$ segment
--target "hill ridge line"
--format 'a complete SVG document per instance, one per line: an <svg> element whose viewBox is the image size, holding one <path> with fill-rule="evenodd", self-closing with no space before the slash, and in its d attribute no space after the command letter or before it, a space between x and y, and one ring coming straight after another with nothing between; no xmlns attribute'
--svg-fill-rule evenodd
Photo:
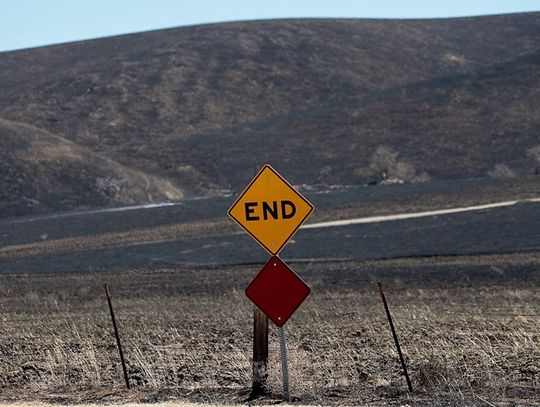
<svg viewBox="0 0 540 407"><path fill-rule="evenodd" d="M253 24L283 22L293 23L296 22L309 22L311 21L324 22L411 22L462 21L484 19L488 20L515 16L536 15L540 15L540 11L524 11L518 12L488 14L465 16L437 17L413 18L382 18L372 17L362 18L340 17L303 17L281 18L244 19L203 23L199 23L177 26L172 26L161 28L153 28L120 34L114 34L74 40L42 45L31 46L15 49L11 49L0 51L0 56L4 55L21 53L48 48L71 46L72 45L84 45L96 41L113 39L123 39L142 34L157 34L165 32L200 29L211 27L222 27L227 25L246 24Z"/></svg>
<svg viewBox="0 0 540 407"><path fill-rule="evenodd" d="M114 166L119 166L123 168L123 169L136 171L142 173L142 171L131 168L97 152L89 147L88 147L61 135L56 133L53 133L46 129L29 123L17 121L0 117L0 124L4 123L5 124L13 126L19 126L36 132L41 133L59 141L73 146L87 152L91 154L97 158L101 159Z"/></svg>

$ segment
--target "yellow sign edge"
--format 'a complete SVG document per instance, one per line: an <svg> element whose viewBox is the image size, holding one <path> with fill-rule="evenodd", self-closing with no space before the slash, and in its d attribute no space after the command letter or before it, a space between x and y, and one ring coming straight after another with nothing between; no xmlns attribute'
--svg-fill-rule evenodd
<svg viewBox="0 0 540 407"><path fill-rule="evenodd" d="M301 194L278 172L269 164L265 164L257 173L252 180L230 207L227 213L229 217L233 220L261 246L268 252L273 255L277 255L291 239L300 227L312 213L314 210L314 206ZM283 182L288 186L308 205L310 209L280 247L273 252L268 248L254 235L246 228L234 217L232 216L231 211L247 192L252 185L259 177L266 168L270 170Z"/></svg>

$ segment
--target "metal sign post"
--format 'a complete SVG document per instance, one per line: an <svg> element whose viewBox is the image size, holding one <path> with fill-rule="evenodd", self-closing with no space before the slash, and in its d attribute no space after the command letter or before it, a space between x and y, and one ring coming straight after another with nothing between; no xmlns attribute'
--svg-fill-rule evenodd
<svg viewBox="0 0 540 407"><path fill-rule="evenodd" d="M282 369L283 383L283 387L284 397L286 401L291 402L291 399L289 387L289 379L288 362L287 355L286 338L284 326L278 327L279 331L280 349Z"/></svg>

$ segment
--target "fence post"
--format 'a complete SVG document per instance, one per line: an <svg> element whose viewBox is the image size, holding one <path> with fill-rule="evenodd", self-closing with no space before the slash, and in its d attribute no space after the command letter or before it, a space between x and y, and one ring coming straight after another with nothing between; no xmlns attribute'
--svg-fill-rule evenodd
<svg viewBox="0 0 540 407"><path fill-rule="evenodd" d="M408 374L405 362L400 346L397 334L395 330L392 318L386 300L381 282L377 282L378 287L384 306L389 323L390 327L394 340L398 353L399 357L404 373L409 391L409 393L413 391L412 385Z"/></svg>
<svg viewBox="0 0 540 407"><path fill-rule="evenodd" d="M124 377L126 384L127 389L130 389L130 384L126 366L122 348L119 334L117 326L114 312L110 296L108 284L104 283L103 285L105 290L108 302L110 312L113 326L120 357L121 362L123 370Z"/></svg>

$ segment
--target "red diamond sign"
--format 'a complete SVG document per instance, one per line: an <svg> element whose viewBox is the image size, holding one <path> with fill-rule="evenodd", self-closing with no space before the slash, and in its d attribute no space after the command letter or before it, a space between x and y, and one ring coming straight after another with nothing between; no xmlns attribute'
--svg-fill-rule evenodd
<svg viewBox="0 0 540 407"><path fill-rule="evenodd" d="M310 288L304 281L277 256L272 256L266 264L245 290L247 297L279 327L283 326L310 293Z"/></svg>

